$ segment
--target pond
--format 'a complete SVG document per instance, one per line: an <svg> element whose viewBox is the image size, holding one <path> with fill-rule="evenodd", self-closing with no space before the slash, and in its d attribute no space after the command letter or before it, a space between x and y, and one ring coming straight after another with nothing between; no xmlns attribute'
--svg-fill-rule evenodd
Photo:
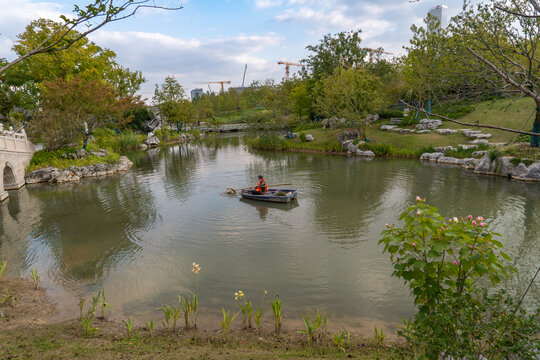
<svg viewBox="0 0 540 360"><path fill-rule="evenodd" d="M234 292L241 289L256 306L261 300L263 289L268 290L265 327L271 327L269 301L278 293L283 302L284 326L295 328L301 313L319 308L328 315L329 326L371 334L374 325L392 331L406 318L414 314L414 307L407 289L400 280L392 277L392 267L378 242L385 223L394 223L402 211L413 202L416 195L424 197L445 216L482 215L502 235L506 250L514 259L512 263L520 272L504 285L512 294L523 294L536 270L540 257L540 185L472 174L455 167L443 167L414 160L377 159L368 161L353 157L300 153L250 152L242 146L240 137L226 137L202 142L129 154L135 166L128 173L106 178L87 180L74 184L28 186L10 193L10 198L1 205L0 256L8 259L9 274L27 276L31 269L37 269L49 296L59 307L54 320L74 318L79 315L78 302L104 287L108 301L115 309L110 316L117 319L131 318L139 321L160 318L159 305L178 303L178 293L190 293L195 288L195 278L191 271L193 261L202 266L199 281L202 328L218 329L221 307L235 309ZM288 205L244 201L225 193L226 188L255 185L258 174L264 174L269 183L293 183L299 190L298 201ZM527 298L527 306L539 306L540 286L534 285Z"/></svg>

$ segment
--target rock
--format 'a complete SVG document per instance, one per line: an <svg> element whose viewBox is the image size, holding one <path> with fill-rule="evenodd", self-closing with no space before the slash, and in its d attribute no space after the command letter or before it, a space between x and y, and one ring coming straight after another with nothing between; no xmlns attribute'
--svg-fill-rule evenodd
<svg viewBox="0 0 540 360"><path fill-rule="evenodd" d="M473 131L470 129L458 129L458 131L460 131L464 133L466 132Z"/></svg>
<svg viewBox="0 0 540 360"><path fill-rule="evenodd" d="M512 163L511 161L512 157L502 157L498 159L497 160L500 165L500 174L506 176L511 176L512 173L515 167Z"/></svg>
<svg viewBox="0 0 540 360"><path fill-rule="evenodd" d="M292 136L292 138L299 138L299 134L297 133L293 133Z"/></svg>
<svg viewBox="0 0 540 360"><path fill-rule="evenodd" d="M517 178L525 176L529 171L529 170L525 164L521 163L519 163L514 169L512 173L512 177Z"/></svg>
<svg viewBox="0 0 540 360"><path fill-rule="evenodd" d="M72 160L76 160L78 158L77 155L78 154L73 153L69 153L69 158L74 159Z"/></svg>
<svg viewBox="0 0 540 360"><path fill-rule="evenodd" d="M357 149L356 154L357 156L368 157L375 157L375 153L373 151L369 150L366 151L358 150Z"/></svg>
<svg viewBox="0 0 540 360"><path fill-rule="evenodd" d="M348 149L348 147L349 145L354 143L354 140L346 140L342 142L341 141L341 145L342 149Z"/></svg>
<svg viewBox="0 0 540 360"><path fill-rule="evenodd" d="M475 139L488 139L492 138L492 135L490 134L477 134L470 136Z"/></svg>
<svg viewBox="0 0 540 360"><path fill-rule="evenodd" d="M478 130L467 130L469 131L464 131L465 136L470 137L471 137L471 135L481 134L482 132Z"/></svg>
<svg viewBox="0 0 540 360"><path fill-rule="evenodd" d="M391 123L389 124L396 125L400 125L402 120L402 118L391 118L389 122Z"/></svg>
<svg viewBox="0 0 540 360"><path fill-rule="evenodd" d="M417 131L418 130L433 130L441 126L442 126L443 122L441 120L437 119L422 119L416 126Z"/></svg>
<svg viewBox="0 0 540 360"><path fill-rule="evenodd" d="M480 131L476 130L472 131L468 131L464 132L465 136L466 136L473 139L488 139L492 137L492 135L490 134L484 134Z"/></svg>
<svg viewBox="0 0 540 360"><path fill-rule="evenodd" d="M305 140L306 142L310 142L314 141L314 137L310 134L306 134L305 136Z"/></svg>
<svg viewBox="0 0 540 360"><path fill-rule="evenodd" d="M147 139L143 142L149 147L157 147L159 144L160 140L151 132L149 133L148 134Z"/></svg>
<svg viewBox="0 0 540 360"><path fill-rule="evenodd" d="M425 153L421 155L420 160L435 161L440 157L443 156L443 153L439 152L434 152L436 153Z"/></svg>
<svg viewBox="0 0 540 360"><path fill-rule="evenodd" d="M366 118L367 121L371 123L374 122L379 121L380 119L380 118L379 114L368 114Z"/></svg>
<svg viewBox="0 0 540 360"><path fill-rule="evenodd" d="M413 133L417 131L414 129L401 129L400 134L402 134Z"/></svg>
<svg viewBox="0 0 540 360"><path fill-rule="evenodd" d="M147 145L144 143L143 143L139 145L139 148L142 150L146 150L148 149L148 145Z"/></svg>
<svg viewBox="0 0 540 360"><path fill-rule="evenodd" d="M429 130L420 130L415 132L417 133L415 134L429 134L432 132Z"/></svg>
<svg viewBox="0 0 540 360"><path fill-rule="evenodd" d="M78 149L76 153L76 155L77 157L82 159L83 158L87 156L88 154L88 152L86 150L82 149Z"/></svg>
<svg viewBox="0 0 540 360"><path fill-rule="evenodd" d="M395 125L383 125L379 128L384 131L391 130L397 128L397 126Z"/></svg>
<svg viewBox="0 0 540 360"><path fill-rule="evenodd" d="M488 151L484 150L480 150L482 151L475 151L472 153L472 157L475 158L483 157Z"/></svg>
<svg viewBox="0 0 540 360"><path fill-rule="evenodd" d="M473 145L459 144L458 147L464 150L466 150L473 149L478 147L477 145Z"/></svg>
<svg viewBox="0 0 540 360"><path fill-rule="evenodd" d="M451 157L440 156L437 160L438 163L451 164L456 165L460 165L464 162L462 161L464 160Z"/></svg>
<svg viewBox="0 0 540 360"><path fill-rule="evenodd" d="M461 167L468 170L474 170L480 160L479 159L469 158L464 158L466 159L462 159Z"/></svg>
<svg viewBox="0 0 540 360"><path fill-rule="evenodd" d="M448 151L457 151L457 149L451 146L445 146L443 147L435 147L434 149L438 152L446 153Z"/></svg>
<svg viewBox="0 0 540 360"><path fill-rule="evenodd" d="M54 183L75 182L85 177L94 177L107 175L122 171L127 171L133 164L127 157L121 156L117 164L111 164L103 163L80 167L72 166L68 169L63 170L51 167L30 172L26 176L26 183L29 184L41 183L45 182Z"/></svg>
<svg viewBox="0 0 540 360"><path fill-rule="evenodd" d="M354 130L348 130L346 131L340 132L337 137L338 142L341 144L345 141L348 140L354 140L358 138L359 138L360 134L358 131Z"/></svg>
<svg viewBox="0 0 540 360"><path fill-rule="evenodd" d="M527 174L526 173L526 178L527 180L540 181L540 162L530 165L528 169L529 170Z"/></svg>
<svg viewBox="0 0 540 360"><path fill-rule="evenodd" d="M437 129L434 131L441 135L446 135L455 134L459 131L452 129Z"/></svg>
<svg viewBox="0 0 540 360"><path fill-rule="evenodd" d="M98 157L107 157L109 155L107 151L103 149L99 149L98 151L92 151L91 154Z"/></svg>
<svg viewBox="0 0 540 360"><path fill-rule="evenodd" d="M358 145L353 144L355 143L350 143L347 147L347 151L350 155L351 153L353 154L357 152L358 150Z"/></svg>
<svg viewBox="0 0 540 360"><path fill-rule="evenodd" d="M475 173L493 173L494 167L495 169L495 161L491 160L488 154L485 154L483 158L481 159L480 160L474 170Z"/></svg>
<svg viewBox="0 0 540 360"><path fill-rule="evenodd" d="M470 143L468 144L477 144L475 145L482 144L487 144L485 145L489 144L489 141L485 139L476 139L468 142Z"/></svg>
<svg viewBox="0 0 540 360"><path fill-rule="evenodd" d="M396 132L400 133L402 129L395 127L397 128L394 128L390 129L390 132Z"/></svg>
<svg viewBox="0 0 540 360"><path fill-rule="evenodd" d="M343 118L342 119L335 117L331 117L333 118L325 119L320 123L324 126L322 127L325 128L334 129L346 126L347 122L347 119Z"/></svg>

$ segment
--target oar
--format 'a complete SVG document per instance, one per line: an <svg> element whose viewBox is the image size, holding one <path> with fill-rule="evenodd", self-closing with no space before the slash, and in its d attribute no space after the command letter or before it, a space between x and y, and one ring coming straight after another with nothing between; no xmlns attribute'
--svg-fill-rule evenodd
<svg viewBox="0 0 540 360"><path fill-rule="evenodd" d="M236 193L237 191L244 190L252 189L257 187L258 186L253 186L251 187L239 188L235 189L231 188L227 188L226 192L230 194ZM268 185L268 187L282 186L291 185L293 184L288 183L286 184L276 184Z"/></svg>

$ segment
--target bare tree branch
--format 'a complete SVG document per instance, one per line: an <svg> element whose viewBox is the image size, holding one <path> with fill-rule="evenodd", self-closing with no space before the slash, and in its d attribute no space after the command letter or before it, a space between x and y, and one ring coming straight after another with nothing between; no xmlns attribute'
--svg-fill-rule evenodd
<svg viewBox="0 0 540 360"><path fill-rule="evenodd" d="M85 37L101 28L108 23L114 22L126 19L135 15L138 10L145 8L159 9L163 10L174 11L182 9L182 5L174 7L156 5L154 0L126 0L121 6L114 6L114 0L94 0L93 4L86 6L86 10L81 9L75 4L74 11L77 16L72 19L62 16L64 23L60 28L55 31L40 44L33 49L1 67L0 68L0 75L15 65L34 55L44 53L52 53L65 50ZM87 30L83 32L75 32L77 27L83 24L88 24ZM66 39L71 34L77 34L73 39ZM96 24L90 24L93 20L100 19ZM66 45L60 45L65 41Z"/></svg>

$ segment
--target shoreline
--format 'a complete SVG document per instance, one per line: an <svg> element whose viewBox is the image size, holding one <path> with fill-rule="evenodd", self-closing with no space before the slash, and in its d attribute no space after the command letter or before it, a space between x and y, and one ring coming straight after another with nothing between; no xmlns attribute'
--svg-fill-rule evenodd
<svg viewBox="0 0 540 360"><path fill-rule="evenodd" d="M194 358L229 359L233 358L260 359L291 358L332 358L391 359L397 356L408 358L412 356L410 350L401 342L395 340L385 341L381 345L373 338L352 334L348 345L340 349L332 340L332 333L321 334L309 345L305 335L293 330L286 330L276 333L272 326L266 324L262 330L240 328L241 314L236 318L235 325L229 332L227 339L223 338L222 330L186 329L179 325L176 330L163 328L156 320L156 328L151 333L146 325L136 322L132 335L128 336L125 324L97 316L92 319L92 326L98 328L97 332L87 336L78 318L56 323L46 321L57 311L41 288L36 290L29 279L14 277L4 279L0 282L18 301L12 304L0 303L0 309L4 314L0 321L4 331L0 332L0 343L4 344L0 349L0 357L45 358L73 358L84 354L92 358L109 359L117 358L120 354L134 358L148 358L153 355L162 358L175 358L189 354Z"/></svg>

